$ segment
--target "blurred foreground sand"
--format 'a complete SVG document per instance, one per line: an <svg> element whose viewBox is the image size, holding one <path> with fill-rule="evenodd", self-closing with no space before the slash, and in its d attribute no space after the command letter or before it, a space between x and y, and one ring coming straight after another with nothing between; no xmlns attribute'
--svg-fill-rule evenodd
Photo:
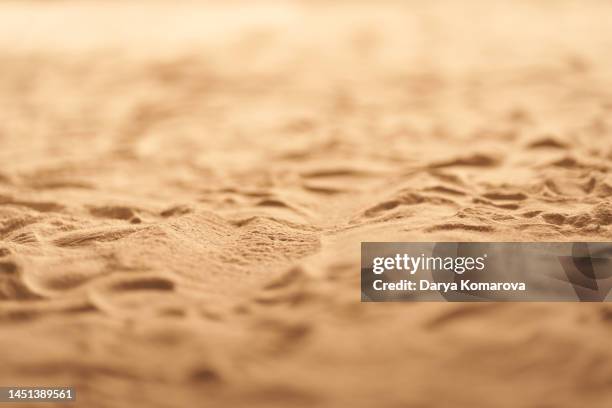
<svg viewBox="0 0 612 408"><path fill-rule="evenodd" d="M189 2L12 2L0 6L0 385L72 385L78 388L78 407L588 407L609 407L612 399L612 309L598 304L360 304L359 241L430 240L610 240L612 236L612 120L612 3L602 1L336 2L284 2L234 1L223 4Z"/></svg>

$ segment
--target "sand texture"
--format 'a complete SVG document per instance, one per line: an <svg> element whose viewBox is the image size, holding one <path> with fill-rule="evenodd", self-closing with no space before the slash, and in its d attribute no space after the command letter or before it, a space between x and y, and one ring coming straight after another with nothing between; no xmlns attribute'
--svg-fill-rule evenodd
<svg viewBox="0 0 612 408"><path fill-rule="evenodd" d="M213 3L179 2L9 1L0 6L0 385L72 385L79 391L75 407L535 407L611 407L612 399L612 308L596 304L545 303L531 304L360 304L359 255L360 241L612 241L612 3L605 1L266 2L245 0Z"/></svg>

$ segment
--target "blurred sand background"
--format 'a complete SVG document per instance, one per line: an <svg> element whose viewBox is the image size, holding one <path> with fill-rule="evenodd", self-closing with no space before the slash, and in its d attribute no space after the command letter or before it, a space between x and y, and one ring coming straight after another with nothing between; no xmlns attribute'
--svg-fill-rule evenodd
<svg viewBox="0 0 612 408"><path fill-rule="evenodd" d="M242 1L220 2L4 1L0 5L0 384L5 386L48 385L76 386L79 407L609 407L612 402L612 309L601 304L360 304L358 244L362 241L495 240L548 241L612 239L612 122L612 3L605 1L302 1Z"/></svg>

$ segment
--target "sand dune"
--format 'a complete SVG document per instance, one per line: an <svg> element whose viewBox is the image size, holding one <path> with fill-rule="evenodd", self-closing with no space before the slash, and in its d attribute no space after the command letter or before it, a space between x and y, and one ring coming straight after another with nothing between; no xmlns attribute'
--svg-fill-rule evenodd
<svg viewBox="0 0 612 408"><path fill-rule="evenodd" d="M0 12L0 385L70 385L78 389L78 407L450 407L608 407L612 398L611 308L597 304L361 304L359 289L359 242L364 241L603 241L612 240L612 152L610 114L612 110L612 6L605 1L379 2L209 2L3 2Z"/></svg>

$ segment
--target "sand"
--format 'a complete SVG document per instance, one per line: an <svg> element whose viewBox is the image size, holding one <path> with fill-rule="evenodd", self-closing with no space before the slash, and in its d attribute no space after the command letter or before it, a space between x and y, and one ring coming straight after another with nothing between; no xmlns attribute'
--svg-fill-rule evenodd
<svg viewBox="0 0 612 408"><path fill-rule="evenodd" d="M433 303L368 304L360 302L359 253L360 241L604 241L612 239L612 73L612 4L604 1L336 2L243 1L223 3L173 2L13 1L0 4L0 375L0 386L57 385L77 387L77 407L609 407L612 400L612 308L596 304L546 303L465 304Z"/></svg>

